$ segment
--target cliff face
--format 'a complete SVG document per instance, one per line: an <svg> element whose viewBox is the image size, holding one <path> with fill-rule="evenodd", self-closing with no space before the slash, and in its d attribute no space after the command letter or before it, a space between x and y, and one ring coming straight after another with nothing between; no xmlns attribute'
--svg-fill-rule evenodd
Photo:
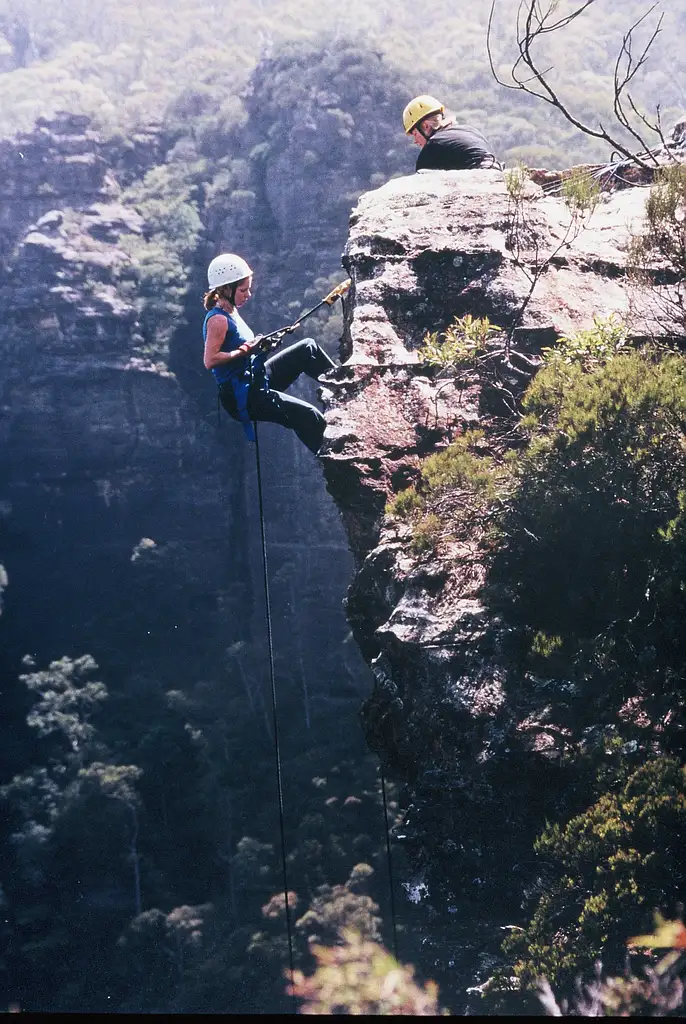
<svg viewBox="0 0 686 1024"><path fill-rule="evenodd" d="M484 599L486 573L481 545L486 524L460 520L460 505L453 510L454 533L432 554L413 553L410 530L401 519L383 515L387 500L417 478L422 457L443 448L466 427L481 427L488 445L506 446L515 417L513 400L534 371L541 348L561 335L593 326L593 315L625 314L632 299L625 277L627 243L644 215L645 190L633 188L606 194L575 238L566 204L530 180L518 209L500 171L428 172L396 179L362 197L352 214L344 261L353 282L346 311L343 344L347 361L323 390L328 420L326 453L323 458L328 487L343 514L358 567L348 597L348 619L376 678L363 712L365 733L389 775L405 784L403 804L410 807L396 838L405 842L413 865L438 887L474 897L500 883L506 891L524 866L531 840L564 790L559 754L569 731L565 684L535 677L518 667L508 628L488 611ZM462 382L429 374L416 353L427 332L445 330L454 316L486 317L505 330L513 328L518 359L503 357L498 385L486 387L472 377ZM632 321L637 337L650 332L639 312ZM531 277L552 256L531 293Z"/></svg>
<svg viewBox="0 0 686 1024"><path fill-rule="evenodd" d="M205 538L222 534L227 525L220 494L240 495L240 483L230 478L212 452L211 430L195 421L172 373L134 356L137 314L117 285L128 258L118 245L122 235L141 233L146 227L139 216L116 199L122 185L158 160L166 142L159 132L134 138L123 153L102 144L83 118L65 117L13 142L4 142L0 154L3 183L3 252L1 350L3 364L0 468L3 500L3 543L11 587L17 587L7 615L13 617L13 655L33 650L54 656L89 650L107 663L129 668L132 652L142 674L151 669L180 633L189 644L189 614L179 586L184 579L200 599L221 586L221 568ZM165 612L151 608L150 598L162 580L167 580ZM142 538L154 539L156 546L137 549ZM196 515L202 517L204 537L197 537Z"/></svg>
<svg viewBox="0 0 686 1024"><path fill-rule="evenodd" d="M186 301L163 363L149 359L149 305L141 311L140 266L151 251L163 269L155 308L173 319L164 289L168 250L155 239L154 217L131 207L130 195L150 194L143 179L153 167L164 177L173 140L157 127L123 141L105 143L84 119L66 116L0 145L0 525L0 693L7 736L0 758L0 784L22 774L51 772L62 735L38 743L24 721L35 699L18 679L27 653L41 670L55 658L92 655L110 696L97 727L97 756L141 769L139 830L142 867L131 895L131 861L99 852L119 842L91 804L77 815L88 837L67 828L78 858L52 842L52 818L41 851L55 900L46 904L38 871L27 871L8 834L23 812L13 805L0 830L8 902L13 908L13 963L0 976L7 998L29 1006L96 1006L110 998L106 982L74 995L73 977L90 977L90 949L100 950L97 969L121 975L117 938L141 908L158 914L197 905L214 910L242 1006L280 1006L282 983L279 967L269 979L260 958L253 995L243 972L249 936L261 928L262 893L279 890L280 873L264 879L262 861L240 862L242 837L268 852L277 847L271 700L254 447L246 442L241 426L218 412L215 384L202 365L202 303L208 254L238 246L214 218L207 225L187 295L167 276L172 311ZM340 803L354 790L373 792L374 762L366 754L355 716L370 675L349 635L341 604L353 561L317 460L287 431L267 423L259 431L289 855L317 862L315 878L340 883L355 860L375 854L376 808L355 816L349 854L311 854L298 828L320 804L336 821L331 843L339 844ZM51 963L66 981L45 982L41 962L24 960L24 942L37 942L17 918L40 902L47 949L63 905L79 919ZM266 224L255 219L247 256L269 249ZM120 1006L139 1006L139 985L123 983ZM217 1007L227 1006L226 968L219 966ZM165 979L159 1007L181 1006ZM252 306L248 319L259 331L262 311ZM332 819L317 814L314 828L324 830ZM125 954L135 976L139 952ZM53 883L65 863L70 881ZM273 300L277 283L263 283ZM42 821L43 807L26 811ZM331 773L331 789L318 796Z"/></svg>
<svg viewBox="0 0 686 1024"><path fill-rule="evenodd" d="M121 190L162 162L172 142L157 126L123 141L104 142L82 117L66 115L0 146L3 201L0 208L2 406L0 412L0 546L10 582L4 623L12 662L29 651L41 658L90 652L104 667L159 678L173 686L245 661L250 678L266 678L261 570L253 448L244 443L241 428L223 416L217 428L216 391L201 365L201 281L192 299L193 321L173 338L170 369L140 355L140 330L133 293L120 286L132 264L121 238L146 234L147 226L134 209L121 203ZM277 646L288 680L298 666L296 706L303 700L306 719L310 713L308 690L341 678L348 687L360 661L343 664L330 639L346 635L340 604L349 566L345 540L313 459L281 431L266 427L262 437ZM303 473L312 501L300 503ZM328 608L338 625L322 620L321 607ZM337 570L332 574L321 569L333 559Z"/></svg>

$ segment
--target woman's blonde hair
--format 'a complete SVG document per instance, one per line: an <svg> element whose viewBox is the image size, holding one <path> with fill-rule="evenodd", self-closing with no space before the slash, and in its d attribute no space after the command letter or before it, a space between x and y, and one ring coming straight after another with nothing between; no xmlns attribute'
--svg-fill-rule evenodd
<svg viewBox="0 0 686 1024"><path fill-rule="evenodd" d="M233 306L235 297L236 286L242 282L238 281L229 285L222 285L203 294L203 305L206 311L213 309L220 298L227 299Z"/></svg>

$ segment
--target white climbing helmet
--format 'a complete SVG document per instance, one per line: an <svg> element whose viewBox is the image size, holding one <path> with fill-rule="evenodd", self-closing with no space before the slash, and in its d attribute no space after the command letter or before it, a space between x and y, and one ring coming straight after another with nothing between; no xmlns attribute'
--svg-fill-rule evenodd
<svg viewBox="0 0 686 1024"><path fill-rule="evenodd" d="M211 290L240 281L251 275L253 271L248 264L241 256L230 253L224 253L214 258L208 266L208 285Z"/></svg>

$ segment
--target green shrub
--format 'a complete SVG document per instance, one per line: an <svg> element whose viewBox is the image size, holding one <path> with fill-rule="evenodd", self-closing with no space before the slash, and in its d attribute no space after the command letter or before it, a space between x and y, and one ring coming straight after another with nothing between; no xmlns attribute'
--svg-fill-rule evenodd
<svg viewBox="0 0 686 1024"><path fill-rule="evenodd" d="M423 500L417 493L415 487L409 487L397 495L386 504L386 515L395 516L401 518L408 518L414 513L420 511L423 507Z"/></svg>
<svg viewBox="0 0 686 1024"><path fill-rule="evenodd" d="M185 165L159 165L149 171L142 180L126 191L122 198L139 212L145 221L146 237L134 234L121 237L120 246L130 257L131 263L123 272L120 287L123 294L135 302L139 315L143 339L137 350L152 359L167 359L169 342L174 331L182 322L183 304L189 277L189 268L203 227L194 198L194 178L202 172L203 164Z"/></svg>
<svg viewBox="0 0 686 1024"><path fill-rule="evenodd" d="M562 335L554 346L543 349L544 366L552 366L561 362L568 365L578 363L587 370L608 360L624 348L627 342L627 331L625 323L618 314L614 313L606 318L594 316L594 328L581 330L570 336Z"/></svg>
<svg viewBox="0 0 686 1024"><path fill-rule="evenodd" d="M427 492L434 495L452 488L467 488L488 498L492 497L495 492L495 473L492 457L475 455L470 449L483 438L483 430L467 431L446 449L428 457L422 464L422 480Z"/></svg>
<svg viewBox="0 0 686 1024"><path fill-rule="evenodd" d="M656 173L656 178L646 202L646 215L643 233L633 238L629 256L636 265L651 259L666 260L683 271L686 258L684 243L686 236L686 226L684 222L684 215L686 211L686 166L679 163L659 168Z"/></svg>
<svg viewBox="0 0 686 1024"><path fill-rule="evenodd" d="M414 980L414 967L400 965L380 944L368 940L351 929L345 929L336 944L329 947L312 944L310 950L316 961L314 973L307 978L300 970L294 972L292 982L287 991L302 1002L300 1013L311 1015L416 1015L434 1016L448 1012L441 1010L437 1002L438 992L435 982L429 981L423 986Z"/></svg>
<svg viewBox="0 0 686 1024"><path fill-rule="evenodd" d="M566 825L549 825L534 846L556 872L556 879L539 901L534 915L525 930L513 933L505 940L504 949L514 956L513 974L526 989L543 976L552 984L570 988L578 975L592 971L595 960L602 958L605 969L623 968L626 936L649 927L655 908L671 911L682 897L686 876L681 838L686 824L686 769L675 759L663 757L652 760L629 775L616 792L606 793L582 814L571 819Z"/></svg>
<svg viewBox="0 0 686 1024"><path fill-rule="evenodd" d="M430 513L423 516L414 527L411 545L412 552L416 554L422 554L436 550L444 528L442 520L435 513Z"/></svg>
<svg viewBox="0 0 686 1024"><path fill-rule="evenodd" d="M644 290L637 302L637 312L655 323L658 333L673 334L675 329L679 332L686 330L686 165L674 164L657 169L655 181L646 203L646 213L643 230L632 239L628 255L628 267L630 274ZM660 275L661 286L659 291L652 287L655 271Z"/></svg>
<svg viewBox="0 0 686 1024"><path fill-rule="evenodd" d="M421 361L433 366L439 367L442 371L454 371L474 366L479 358L485 354L488 342L501 332L501 328L491 323L488 318L474 318L469 313L462 318L455 317L453 323L443 333L435 332L426 335L422 346L418 352Z"/></svg>
<svg viewBox="0 0 686 1024"><path fill-rule="evenodd" d="M501 522L502 538L492 575L505 596L499 610L528 630L563 637L578 654L587 685L611 666L622 689L639 673L638 652L656 648L654 663L680 670L684 646L680 622L686 612L683 493L686 489L686 361L682 355L621 349L604 363L586 349L569 361L562 351L540 371L522 401L527 414L523 422L530 435L530 446L515 465L516 484Z"/></svg>
<svg viewBox="0 0 686 1024"><path fill-rule="evenodd" d="M506 169L504 173L504 180L507 193L510 198L515 202L521 202L526 191L526 187L530 180L530 176L526 167L520 163L516 167Z"/></svg>
<svg viewBox="0 0 686 1024"><path fill-rule="evenodd" d="M591 173L583 168L573 168L571 172L562 182L562 195L567 206L574 216L578 217L593 211L600 197L600 189L598 183Z"/></svg>
<svg viewBox="0 0 686 1024"><path fill-rule="evenodd" d="M561 648L563 644L562 638L558 636L551 636L539 630L534 637L531 646L532 653L543 658L548 658Z"/></svg>

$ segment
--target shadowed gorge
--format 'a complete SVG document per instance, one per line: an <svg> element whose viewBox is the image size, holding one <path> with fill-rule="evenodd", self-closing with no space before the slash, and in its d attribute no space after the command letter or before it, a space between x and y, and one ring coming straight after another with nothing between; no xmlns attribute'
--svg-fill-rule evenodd
<svg viewBox="0 0 686 1024"><path fill-rule="evenodd" d="M424 11L352 3L351 9L263 0L243 19L233 4L158 3L144 11L118 0L104 19L72 0L56 11L0 0L0 699L3 714L0 1005L28 1012L279 1013L344 1006L377 1013L379 995L365 970L393 973L392 950L407 968L394 976L394 1006L412 1014L541 1014L535 979L545 975L563 1000L601 957L605 972L622 973L628 938L650 932L654 910L676 919L682 898L685 418L683 208L684 119L679 120L682 10L674 10L635 97L666 112L659 172L601 164L610 154L533 99L495 88L483 45L489 3L461 12L438 0ZM242 253L256 273L244 317L259 334L285 327L350 276L344 302L315 313L292 340L312 335L339 365L319 383L302 379L291 392L323 409L328 427L318 458L282 427L259 425L285 821L282 863L255 450L223 410L202 357L203 296L210 259L224 251ZM507 170L413 173L416 152L399 119L408 97L428 88L484 130ZM575 20L564 47L556 36L546 44L561 78L574 66L566 95L588 121L605 116L615 43L646 5L605 3L596 21ZM500 3L493 41L499 68L507 65L515 3ZM360 984L326 996L347 963ZM288 992L289 936L297 975L296 1000ZM656 959L632 952L631 968Z"/></svg>

